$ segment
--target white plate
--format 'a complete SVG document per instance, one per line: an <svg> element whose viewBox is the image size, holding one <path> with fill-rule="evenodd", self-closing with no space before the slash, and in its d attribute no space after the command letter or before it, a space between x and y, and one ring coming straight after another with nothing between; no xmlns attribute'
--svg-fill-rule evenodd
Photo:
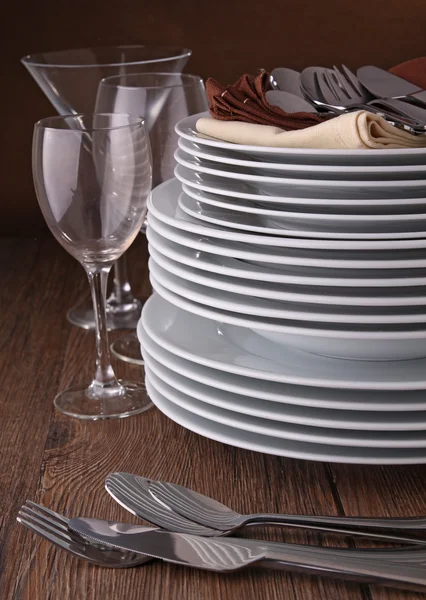
<svg viewBox="0 0 426 600"><path fill-rule="evenodd" d="M250 249L253 245L266 247L271 246L309 251L315 250L315 253L307 252L313 261L319 250L338 250L341 257L342 251L349 250L359 251L384 250L391 251L386 255L392 258L393 269L397 267L395 260L401 258L395 251L416 250L420 251L413 258L421 258L425 255L419 250L426 248L426 239L392 240L355 240L337 239L340 234L323 232L318 233L310 232L308 238L306 232L287 230L285 236L271 236L247 233L206 223L202 224L196 219L182 211L177 204L181 191L179 181L172 179L159 185L152 191L148 203L148 221L151 215L157 220L170 226L178 233L177 229L185 232L185 239L190 240L203 235L209 241L215 244L225 243L228 248L233 249L237 252L244 249L243 243ZM414 268L413 264L403 263L398 268ZM247 253L239 256L234 252L232 256L239 258L248 258ZM372 261L367 261L371 266L352 268L373 268ZM207 238L217 238L221 241L211 240ZM420 268L421 264L417 264L415 268ZM386 263L390 269L389 259ZM381 258L377 254L374 258ZM251 256L251 260L257 260Z"/></svg>
<svg viewBox="0 0 426 600"><path fill-rule="evenodd" d="M297 349L278 345L268 341L248 329L219 323L183 310L157 295L153 295L145 304L138 327L138 336L141 341L140 327L143 326L153 340L162 347L177 355L197 363L231 373L236 373L247 377L300 385L350 389L389 390L426 390L426 359L386 362L339 360L302 352Z"/></svg>
<svg viewBox="0 0 426 600"><path fill-rule="evenodd" d="M403 307L398 309L385 307L369 308L359 307L353 308L323 305L318 306L307 303L274 300L239 294L215 287L213 283L208 287L190 280L171 272L167 261L160 265L152 256L149 260L149 270L156 280L165 288L191 301L213 308L237 313L244 317L252 315L257 317L277 319L277 323L281 320L288 320L303 321L303 326L308 326L311 322L322 326L327 323L346 323L350 326L356 324L369 325L376 328L381 324L385 330L388 325L396 325L426 323L425 307Z"/></svg>
<svg viewBox="0 0 426 600"><path fill-rule="evenodd" d="M194 249L170 240L156 232L152 227L148 227L146 234L151 246L164 255L184 265L188 265L209 273L215 273L229 277L248 279L261 282L279 284L286 286L329 287L347 287L346 294L352 294L351 288L369 288L366 293L391 295L394 288L404 288L398 292L404 295L419 294L422 298L425 291L426 277L418 277L414 276L417 271L403 270L394 271L388 270L378 274L373 270L366 271L322 269L299 267L283 267L280 272L268 268L255 266L243 261Z"/></svg>
<svg viewBox="0 0 426 600"><path fill-rule="evenodd" d="M238 316L228 311L210 308L184 298L162 286L151 274L150 279L155 291L168 303L184 310L195 316L199 316L220 324L226 328L226 334L239 342L244 332L254 333L257 338L264 338L274 348L276 354L293 350L325 357L345 358L352 362L359 361L375 364L385 361L390 362L409 361L426 357L426 333L424 324L407 326L388 326L386 330L360 325L350 328L344 324L318 324L307 327L304 322L290 321L277 323L275 319L271 319L249 316ZM238 327L229 328L230 324Z"/></svg>
<svg viewBox="0 0 426 600"><path fill-rule="evenodd" d="M186 231L185 227L186 221L176 220L176 227L167 223L163 216L163 222L155 217L155 209L148 211L148 226L165 238L182 245L199 250L203 250L217 255L240 259L269 268L281 270L283 267L294 266L305 268L317 267L323 269L392 270L401 272L402 269L422 269L417 274L422 277L426 264L426 253L422 250L398 251L394 249L358 252L335 248L327 249L317 248L318 240L292 239L283 238L283 243L301 242L306 248L271 246L264 246L223 239L218 239L214 236L208 237ZM309 248L309 243L313 243L313 248ZM375 272L377 278L381 273ZM280 240L280 238L268 238Z"/></svg>
<svg viewBox="0 0 426 600"><path fill-rule="evenodd" d="M247 169L254 169L261 173L262 171L274 173L287 172L293 174L303 173L303 176L337 178L385 179L423 178L425 174L425 165L365 165L361 166L328 164L317 165L288 163L283 161L279 162L263 162L246 158L238 158L238 154L218 148L209 147L180 138L178 144L181 149L186 153L193 156L214 162L238 166Z"/></svg>
<svg viewBox="0 0 426 600"><path fill-rule="evenodd" d="M426 199L415 198L408 204L404 201L396 199L384 200L380 203L369 201L347 201L320 199L316 205L314 200L310 203L297 198L271 204L268 197L263 198L249 199L238 197L228 196L215 192L204 191L198 187L182 183L182 190L189 196L207 205L248 214L254 214L280 218L286 211L290 213L311 212L323 215L353 215L357 217L379 215L394 215L401 214L414 216L420 214L426 214Z"/></svg>
<svg viewBox="0 0 426 600"><path fill-rule="evenodd" d="M175 404L194 414L215 422L242 430L247 431L280 439L319 444L328 444L334 446L376 448L426 448L426 431L412 432L362 431L316 427L276 421L238 413L200 401L177 390L160 379L147 364L146 369L146 378L154 387L158 391Z"/></svg>
<svg viewBox="0 0 426 600"><path fill-rule="evenodd" d="M251 213L244 214L238 211L211 206L195 199L184 192L179 196L178 203L179 207L187 214L196 219L222 227L270 235L287 236L290 229L302 230L307 238L312 230L315 234L321 230L332 234L336 233L349 239L411 239L426 238L426 214L364 215L293 212L284 211L273 216Z"/></svg>
<svg viewBox="0 0 426 600"><path fill-rule="evenodd" d="M169 352L154 342L140 325L141 348L145 358L149 356L150 365L157 375L181 391L201 400L239 412L260 417L315 426L356 429L377 430L423 430L426 416L426 398L423 391L380 391L335 389L286 384L256 379L218 370L195 363Z"/></svg>
<svg viewBox="0 0 426 600"><path fill-rule="evenodd" d="M252 158L263 160L283 161L307 164L378 164L426 164L426 148L369 150L356 149L352 150L332 149L279 148L245 145L226 142L205 136L199 136L196 130L196 121L202 117L210 117L209 112L205 112L190 116L180 121L176 126L176 132L183 138L201 145L213 148L217 148L234 153L247 154Z"/></svg>
<svg viewBox="0 0 426 600"><path fill-rule="evenodd" d="M149 252L157 264L171 273L188 281L219 290L223 290L256 298L264 298L289 302L333 305L355 307L393 307L426 306L426 290L416 288L408 293L403 290L402 294L391 296L391 291L385 290L389 295L379 295L378 290L374 288L366 291L365 295L361 295L360 290L355 291L338 288L331 290L327 287L314 289L306 286L296 286L241 279L212 272L205 275L203 271L170 258L166 246L164 254L162 243L156 250L156 245L149 243Z"/></svg>
<svg viewBox="0 0 426 600"><path fill-rule="evenodd" d="M229 311L209 307L183 297L160 284L150 272L150 281L154 290L169 302L191 313L225 324L237 325L242 328L251 330L258 335L275 344L277 352L281 352L281 347L291 347L306 353L312 353L322 356L361 361L406 361L426 357L426 331L424 323L398 326L386 326L354 325L349 329L350 325L314 323L291 320L287 321L249 315L238 315Z"/></svg>
<svg viewBox="0 0 426 600"><path fill-rule="evenodd" d="M174 175L181 183L190 188L215 194L217 196L253 201L263 205L275 204L284 207L289 205L298 206L309 206L316 210L320 208L337 207L343 211L347 207L355 208L359 206L364 210L373 209L378 210L387 208L396 211L399 206L404 210L408 207L413 208L420 206L425 207L426 199L421 192L403 198L393 195L389 189L381 198L371 198L365 193L356 198L351 198L347 196L330 192L325 193L319 188L315 190L315 195L310 197L302 194L295 188L290 195L278 195L262 194L251 186L243 181L224 180L216 176L195 172L180 165L176 165Z"/></svg>
<svg viewBox="0 0 426 600"><path fill-rule="evenodd" d="M147 390L151 399L158 409L171 419L183 427L210 439L248 450L279 456L309 460L358 464L421 464L426 463L426 452L421 449L384 449L350 448L326 445L298 442L291 440L282 440L258 434L247 432L211 421L187 411L173 403L164 396L147 379Z"/></svg>
<svg viewBox="0 0 426 600"><path fill-rule="evenodd" d="M314 179L273 176L264 176L235 165L221 164L220 166L216 163L194 157L179 149L173 154L176 162L198 173L204 173L224 178L226 180L236 180L250 183L253 187L266 193L282 194L291 193L292 188L299 188L307 194L312 194L317 186L325 191L334 189L341 193L345 193L353 197L358 197L363 193L367 193L373 197L381 196L390 190L399 195L410 195L410 191L414 189L424 190L426 183L426 179L390 180L385 179L377 181L357 179L357 180L344 179L340 180L332 179Z"/></svg>

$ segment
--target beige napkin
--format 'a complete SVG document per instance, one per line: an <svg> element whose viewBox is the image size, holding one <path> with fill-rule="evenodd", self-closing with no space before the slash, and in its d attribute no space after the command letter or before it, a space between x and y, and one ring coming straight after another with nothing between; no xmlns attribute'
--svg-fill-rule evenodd
<svg viewBox="0 0 426 600"><path fill-rule="evenodd" d="M233 121L222 121L211 118L202 118L197 121L196 128L200 134L232 143L259 146L322 149L381 149L426 147L426 135L415 136L386 122L382 117L366 111L359 111L344 114L319 124L303 129L292 131L286 131L274 126L262 125Z"/></svg>

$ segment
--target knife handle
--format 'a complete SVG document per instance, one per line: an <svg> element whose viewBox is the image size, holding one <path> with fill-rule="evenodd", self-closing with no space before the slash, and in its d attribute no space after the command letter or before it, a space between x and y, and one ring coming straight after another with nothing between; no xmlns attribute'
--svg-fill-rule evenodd
<svg viewBox="0 0 426 600"><path fill-rule="evenodd" d="M262 561L257 565L268 568L276 568L318 575L332 576L336 578L350 579L416 591L424 592L426 588L426 577L423 565L412 565L381 561L373 562L367 558L340 557L328 556L321 552L322 548L315 553L305 553L300 547L296 552L292 549L279 549L273 550L268 548Z"/></svg>

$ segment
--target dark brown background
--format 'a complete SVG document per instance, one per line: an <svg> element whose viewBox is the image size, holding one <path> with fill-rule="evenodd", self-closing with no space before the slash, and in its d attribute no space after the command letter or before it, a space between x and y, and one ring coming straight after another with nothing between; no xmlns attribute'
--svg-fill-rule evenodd
<svg viewBox="0 0 426 600"><path fill-rule="evenodd" d="M372 63L384 67L389 67L410 58L426 55L426 0L332 0L327 2L315 0L210 0L75 0L68 2L61 0L13 0L3 3L3 14L0 20L1 68L1 123L0 160L1 204L0 234L7 235L18 233L34 235L44 227L32 187L30 152L33 122L54 112L20 62L20 56L33 52L96 45L155 43L187 46L193 50L193 56L188 64L187 71L217 78L224 83L230 83L244 72L254 72L260 67L290 66L298 69L314 64L327 66L341 61L352 67Z"/></svg>

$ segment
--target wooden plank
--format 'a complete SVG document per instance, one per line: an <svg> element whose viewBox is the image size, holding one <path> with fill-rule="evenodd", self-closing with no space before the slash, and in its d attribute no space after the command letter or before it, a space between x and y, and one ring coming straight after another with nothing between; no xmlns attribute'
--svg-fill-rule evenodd
<svg viewBox="0 0 426 600"><path fill-rule="evenodd" d="M345 513L349 515L384 516L397 516L414 517L426 515L426 465L392 466L330 465L330 469L339 494L339 499ZM371 587L371 600L407 600L413 597L426 599L426 594L413 594L401 591L390 591L383 588Z"/></svg>
<svg viewBox="0 0 426 600"><path fill-rule="evenodd" d="M425 489L424 468L381 468L341 466L279 458L242 450L208 440L176 425L155 409L129 419L83 423L51 411L54 392L75 383L89 380L93 371L94 343L93 334L67 325L64 316L66 310L87 285L78 264L63 253L52 241L42 247L32 266L17 255L13 265L16 295L10 288L9 298L19 297L14 306L10 303L8 320L0 325L0 332L9 336L10 344L3 344L0 368L5 391L0 401L2 432L0 439L0 513L3 518L1 580L2 600L96 600L113 598L119 600L161 599L180 600L288 599L365 600L406 600L414 595L354 584L279 572L252 570L227 576L187 569L155 562L140 568L121 570L102 569L74 559L28 532L15 522L16 511L26 498L32 498L68 515L82 514L132 522L139 522L113 501L103 489L104 478L112 471L122 470L180 483L215 497L242 512L270 511L327 514L425 514ZM288 530L269 530L255 529L243 534L285 541L346 544L346 539L322 539L318 535ZM146 272L146 244L141 238L130 251L130 265L140 293L149 294ZM116 362L119 377L143 378L143 370Z"/></svg>
<svg viewBox="0 0 426 600"><path fill-rule="evenodd" d="M69 419L55 414L51 428L55 441L53 446L46 449L38 500L68 515L83 514L118 520L138 522L111 500L103 489L103 482L109 472L119 470L140 473L150 477L176 481L212 495L240 510L250 512L261 508L270 511L280 510L334 513L335 509L323 465L282 459L245 451L210 441L180 428L154 409L142 415L120 421L69 424ZM76 561L55 550L49 544L33 539L28 542L20 573L16 600L32 600L45 598L78 599L113 598L133 600L141 598L141 590L146 590L150 600L163 598L197 600L201 598L230 600L240 593L242 598L360 598L360 586L276 572L252 571L226 576L175 567L159 563L123 572L99 569ZM307 539L305 535L275 531L275 539L300 540ZM72 345L74 352L78 346L74 341ZM317 536L309 536L313 542Z"/></svg>
<svg viewBox="0 0 426 600"><path fill-rule="evenodd" d="M39 479L43 450L47 438L52 410L52 399L57 388L62 367L63 354L57 350L64 347L71 327L65 321L63 307L74 299L77 288L73 262L50 238L47 243L31 240L16 240L2 256L0 275L2 282L2 318L0 322L0 378L2 389L0 408L1 433L0 440L0 512L3 516L0 538L0 589L8 591L16 576L16 562L22 552L23 530L15 525L15 519L18 508L26 498L34 495ZM6 242L2 241L1 248L5 249Z"/></svg>

